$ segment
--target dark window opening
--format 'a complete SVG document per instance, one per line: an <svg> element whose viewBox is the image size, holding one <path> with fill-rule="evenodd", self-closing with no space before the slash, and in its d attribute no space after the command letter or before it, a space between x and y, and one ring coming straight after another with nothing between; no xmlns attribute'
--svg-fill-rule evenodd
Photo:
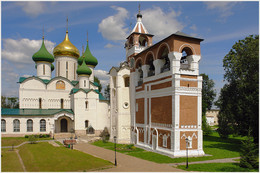
<svg viewBox="0 0 260 173"><path fill-rule="evenodd" d="M42 109L42 100L43 99L39 98L39 109Z"/></svg>
<svg viewBox="0 0 260 173"><path fill-rule="evenodd" d="M64 99L61 99L61 109L65 108L64 107Z"/></svg>
<svg viewBox="0 0 260 173"><path fill-rule="evenodd" d="M129 77L125 77L124 79L125 87L129 87L130 83L130 78Z"/></svg>
<svg viewBox="0 0 260 173"><path fill-rule="evenodd" d="M85 128L88 128L89 124L89 121L87 119L85 122Z"/></svg>

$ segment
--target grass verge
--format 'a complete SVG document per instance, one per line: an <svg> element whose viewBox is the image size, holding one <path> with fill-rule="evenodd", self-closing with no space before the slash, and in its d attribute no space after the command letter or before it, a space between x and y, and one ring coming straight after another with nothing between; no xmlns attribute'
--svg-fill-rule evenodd
<svg viewBox="0 0 260 173"><path fill-rule="evenodd" d="M16 146L24 142L28 141L28 138L20 137L2 137L1 140L1 145L4 146L12 146L12 145ZM36 140L51 140L51 138L39 138Z"/></svg>
<svg viewBox="0 0 260 173"><path fill-rule="evenodd" d="M21 156L27 171L30 172L67 172L86 171L90 170L101 169L105 167L112 166L112 163L92 156L76 150L72 150L62 147L55 147L50 144L46 142L34 144L25 144L19 148L19 153Z"/></svg>
<svg viewBox="0 0 260 173"><path fill-rule="evenodd" d="M4 172L23 172L23 169L21 164L20 163L17 153L14 151L9 150L11 149L2 149L1 152L1 171Z"/></svg>
<svg viewBox="0 0 260 173"><path fill-rule="evenodd" d="M239 167L238 163L205 163L203 164L191 164L188 169L186 169L186 165L181 165L177 166L177 168L182 169L186 171L195 171L212 172L258 172L258 169L248 169Z"/></svg>

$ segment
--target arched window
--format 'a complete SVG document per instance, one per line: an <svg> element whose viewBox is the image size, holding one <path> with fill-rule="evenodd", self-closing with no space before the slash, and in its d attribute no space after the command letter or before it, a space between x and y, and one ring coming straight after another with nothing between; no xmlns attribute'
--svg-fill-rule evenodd
<svg viewBox="0 0 260 173"><path fill-rule="evenodd" d="M65 90L65 83L64 82L60 80L61 81L57 81L56 84L56 89L63 90Z"/></svg>
<svg viewBox="0 0 260 173"><path fill-rule="evenodd" d="M164 64L161 68L161 73L165 72L170 70L170 61L168 56L169 52L168 48L166 47L168 46L163 46L160 50L158 55L158 59L160 59L164 60Z"/></svg>
<svg viewBox="0 0 260 173"><path fill-rule="evenodd" d="M18 119L14 119L16 120L13 120L13 131L16 132L20 132L20 121Z"/></svg>
<svg viewBox="0 0 260 173"><path fill-rule="evenodd" d="M39 98L39 109L42 109L42 98Z"/></svg>
<svg viewBox="0 0 260 173"><path fill-rule="evenodd" d="M85 101L85 107L87 110L88 106L88 101Z"/></svg>
<svg viewBox="0 0 260 173"><path fill-rule="evenodd" d="M6 121L3 119L1 119L1 132L6 132Z"/></svg>
<svg viewBox="0 0 260 173"><path fill-rule="evenodd" d="M127 77L124 77L124 81L125 87L129 87L130 83L130 79L129 76L125 76Z"/></svg>
<svg viewBox="0 0 260 173"><path fill-rule="evenodd" d="M33 132L33 122L30 118L28 121L27 119L27 132Z"/></svg>
<svg viewBox="0 0 260 173"><path fill-rule="evenodd" d="M61 109L65 108L64 107L64 99L59 100L61 101Z"/></svg>
<svg viewBox="0 0 260 173"><path fill-rule="evenodd" d="M43 75L45 75L45 63L43 66Z"/></svg>
<svg viewBox="0 0 260 173"><path fill-rule="evenodd" d="M58 62L58 67L57 72L58 70L58 76L60 76L60 62Z"/></svg>
<svg viewBox="0 0 260 173"><path fill-rule="evenodd" d="M40 121L40 132L45 132L46 130L46 120L42 119Z"/></svg>
<svg viewBox="0 0 260 173"><path fill-rule="evenodd" d="M68 62L66 60L66 78L68 78Z"/></svg>
<svg viewBox="0 0 260 173"><path fill-rule="evenodd" d="M89 121L87 119L85 122L85 128L88 128L89 124Z"/></svg>

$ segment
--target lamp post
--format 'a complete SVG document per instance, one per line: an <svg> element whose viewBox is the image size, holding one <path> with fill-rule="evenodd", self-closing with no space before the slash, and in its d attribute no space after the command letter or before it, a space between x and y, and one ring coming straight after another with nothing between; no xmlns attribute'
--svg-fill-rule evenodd
<svg viewBox="0 0 260 173"><path fill-rule="evenodd" d="M117 137L115 135L114 137L115 149L115 166L117 166L116 153L116 141Z"/></svg>
<svg viewBox="0 0 260 173"><path fill-rule="evenodd" d="M189 139L187 138L185 139L186 143L186 157L187 155L186 164L186 169L188 169L188 149Z"/></svg>

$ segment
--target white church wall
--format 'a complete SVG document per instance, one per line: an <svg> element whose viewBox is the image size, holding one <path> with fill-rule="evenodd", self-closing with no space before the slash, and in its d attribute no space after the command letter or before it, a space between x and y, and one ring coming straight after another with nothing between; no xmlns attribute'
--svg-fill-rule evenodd
<svg viewBox="0 0 260 173"><path fill-rule="evenodd" d="M49 134L52 129L51 128L52 120L52 116L47 116L49 117L43 116L2 116L1 119L4 119L6 122L6 132L1 132L2 136L8 135L9 136L21 136L33 134ZM14 130L13 121L16 120L17 118L20 122L20 132L14 132ZM27 120L29 120L30 118L33 122L33 130L32 132L28 132L27 129ZM40 120L42 120L43 118L46 122L46 130L44 131L40 131Z"/></svg>

